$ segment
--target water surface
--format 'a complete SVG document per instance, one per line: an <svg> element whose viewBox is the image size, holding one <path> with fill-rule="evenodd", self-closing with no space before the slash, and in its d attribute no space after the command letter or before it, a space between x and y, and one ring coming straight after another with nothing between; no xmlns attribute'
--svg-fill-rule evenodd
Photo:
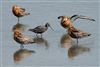
<svg viewBox="0 0 100 67"><path fill-rule="evenodd" d="M3 67L8 67L13 66L11 67L22 66L62 66L98 66L99 64L99 24L99 2L3 2L2 9L2 27L3 27L1 32L3 33L2 36L3 36L2 41L2 61ZM20 44L16 43L13 39L12 32L12 28L17 22L17 18L12 14L11 9L13 4L16 4L26 8L27 12L30 12L30 16L26 16L20 19L20 23L29 25L28 28L33 28L39 25L43 25L47 22L49 22L54 29L54 31L50 30L52 29L48 29L48 31L43 34L43 38L37 39L35 36L35 34L26 30L25 34L34 36L34 39L37 40L37 43L32 44L25 46L23 50L20 49ZM67 34L66 30L60 26L60 20L57 19L58 16L62 15L71 16L75 14L78 14L88 16L93 18L97 21L95 22L84 20L78 20L73 23L75 26L77 28L90 33L92 34L91 36L83 39L80 39L79 42L78 46L76 46L76 41L75 39L71 39Z"/></svg>

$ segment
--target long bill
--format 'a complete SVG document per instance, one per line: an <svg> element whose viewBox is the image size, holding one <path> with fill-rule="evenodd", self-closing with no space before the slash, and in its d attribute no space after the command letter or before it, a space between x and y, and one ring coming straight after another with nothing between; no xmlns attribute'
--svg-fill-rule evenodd
<svg viewBox="0 0 100 67"><path fill-rule="evenodd" d="M95 20L89 17L80 15L80 17L78 18L83 19L90 20L91 21L95 21Z"/></svg>
<svg viewBox="0 0 100 67"><path fill-rule="evenodd" d="M54 30L50 25L50 27L54 32Z"/></svg>

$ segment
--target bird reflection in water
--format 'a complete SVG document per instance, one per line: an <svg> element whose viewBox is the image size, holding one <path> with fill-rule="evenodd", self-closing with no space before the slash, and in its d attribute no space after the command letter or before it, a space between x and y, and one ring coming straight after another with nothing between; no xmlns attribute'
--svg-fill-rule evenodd
<svg viewBox="0 0 100 67"><path fill-rule="evenodd" d="M71 59L75 58L74 57L84 53L85 52L89 52L90 50L90 48L81 46L75 45L71 45L73 46L69 48L68 53L68 57Z"/></svg>
<svg viewBox="0 0 100 67"><path fill-rule="evenodd" d="M47 40L42 37L43 38L35 37L34 40L34 42L38 44L39 45L45 45L46 49L48 49L49 45Z"/></svg>
<svg viewBox="0 0 100 67"><path fill-rule="evenodd" d="M30 56L34 53L36 52L33 50L24 49L20 49L16 51L13 56L14 62L15 63L16 63L24 59L25 58L29 57Z"/></svg>
<svg viewBox="0 0 100 67"><path fill-rule="evenodd" d="M20 23L18 23L14 25L12 29L13 33L15 30L19 30L23 32L24 30L25 32L25 30L28 25Z"/></svg>
<svg viewBox="0 0 100 67"><path fill-rule="evenodd" d="M61 38L60 43L62 48L67 48L71 47L72 41L71 37L67 34L63 34Z"/></svg>

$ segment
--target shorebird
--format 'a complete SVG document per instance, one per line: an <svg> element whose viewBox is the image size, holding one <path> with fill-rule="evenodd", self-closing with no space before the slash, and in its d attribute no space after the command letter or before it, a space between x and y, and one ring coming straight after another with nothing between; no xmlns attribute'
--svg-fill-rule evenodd
<svg viewBox="0 0 100 67"><path fill-rule="evenodd" d="M89 33L87 33L80 30L75 29L77 28L71 27L69 28L68 29L68 33L72 38L77 39L77 45L78 43L78 39L79 39L92 35Z"/></svg>
<svg viewBox="0 0 100 67"><path fill-rule="evenodd" d="M67 28L70 26L73 26L71 21L69 17L65 16L59 16L58 19L62 18L61 19L61 26L66 29Z"/></svg>
<svg viewBox="0 0 100 67"><path fill-rule="evenodd" d="M12 11L15 17L16 16L18 18L18 22L19 22L19 18L25 16L30 15L30 13L25 12L25 8L22 8L16 5L13 5L12 7Z"/></svg>
<svg viewBox="0 0 100 67"><path fill-rule="evenodd" d="M33 39L34 38L32 38L28 36L23 35L19 30L15 30L17 31L14 31L13 37L16 42L20 44L21 44L21 48L23 48L23 44L24 45L35 43Z"/></svg>
<svg viewBox="0 0 100 67"><path fill-rule="evenodd" d="M46 24L42 26L38 26L33 29L29 29L29 31L31 31L35 33L36 33L36 35L36 37L38 33L39 35L40 33L42 38L42 34L42 33L46 32L49 26L53 31L53 28L49 25L51 24L47 23Z"/></svg>
<svg viewBox="0 0 100 67"><path fill-rule="evenodd" d="M74 15L70 17L66 16L59 16L58 19L61 19L61 26L66 29L67 28L70 26L73 26L72 23L73 22L77 19L84 19L92 21L96 21L93 19L85 16L79 15Z"/></svg>

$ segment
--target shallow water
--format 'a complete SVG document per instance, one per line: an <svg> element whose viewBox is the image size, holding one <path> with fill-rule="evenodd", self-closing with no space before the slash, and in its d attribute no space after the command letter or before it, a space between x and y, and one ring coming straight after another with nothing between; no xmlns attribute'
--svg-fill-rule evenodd
<svg viewBox="0 0 100 67"><path fill-rule="evenodd" d="M2 28L3 26L1 33L2 31L2 56L2 63L3 67L4 67L13 66L11 67L20 66L99 66L99 36L98 38L99 34L99 2L2 2ZM31 12L29 16L26 16L20 19L20 23L28 25L28 28L33 28L39 25L43 25L47 22L49 22L53 28L54 30L48 29L48 31L44 33L42 38L38 39L35 36L35 34L26 30L25 34L34 36L34 40L37 40L37 43L26 45L22 51L20 48L20 44L16 43L13 39L12 32L12 28L17 22L17 18L12 14L11 9L11 8L13 4L16 4L26 8L27 12ZM60 24L60 20L57 19L58 16L62 15L71 16L75 14L78 14L88 16L93 18L97 21L95 22L94 22L86 20L78 20L73 23L75 26L77 28L90 33L92 34L91 36L83 39L80 39L79 42L78 46L76 46L76 41L75 39L71 39L67 34L66 30L61 27Z"/></svg>

